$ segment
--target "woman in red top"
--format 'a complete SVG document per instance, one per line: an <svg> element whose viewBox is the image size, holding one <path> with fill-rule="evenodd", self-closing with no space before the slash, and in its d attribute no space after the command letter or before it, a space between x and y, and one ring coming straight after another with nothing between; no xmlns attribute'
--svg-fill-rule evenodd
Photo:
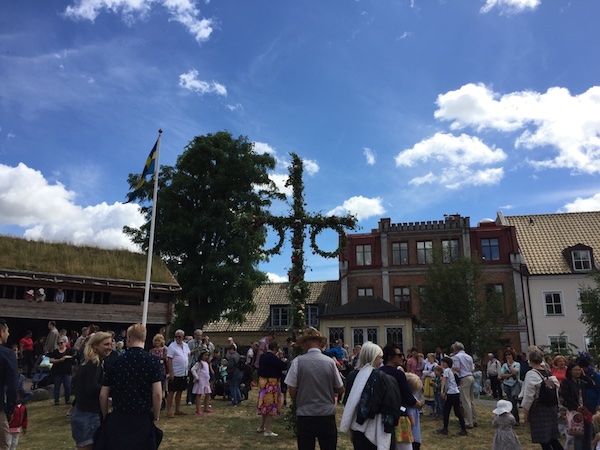
<svg viewBox="0 0 600 450"><path fill-rule="evenodd" d="M34 358L35 360L32 336L32 331L28 330L25 336L19 342L20 351L23 356L24 365L26 366L27 370L26 374L27 378L31 378L34 365Z"/></svg>
<svg viewBox="0 0 600 450"><path fill-rule="evenodd" d="M567 360L563 355L559 355L554 358L552 367L551 368L551 374L556 377L559 383L562 383L566 376L567 368Z"/></svg>

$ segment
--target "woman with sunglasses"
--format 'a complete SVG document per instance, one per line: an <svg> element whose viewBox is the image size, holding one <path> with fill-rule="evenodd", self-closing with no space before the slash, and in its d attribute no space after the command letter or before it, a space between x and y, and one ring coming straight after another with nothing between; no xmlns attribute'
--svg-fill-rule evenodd
<svg viewBox="0 0 600 450"><path fill-rule="evenodd" d="M502 381L503 389L507 396L507 400L511 402L513 406L512 413L516 420L516 426L520 426L520 420L518 406L518 397L521 389L520 378L520 364L515 361L515 352L510 348L504 352L505 363L501 366L501 372L499 377Z"/></svg>
<svg viewBox="0 0 600 450"><path fill-rule="evenodd" d="M58 348L49 354L50 363L53 363L50 374L54 383L54 398L55 406L59 406L60 402L60 390L62 385L64 389L65 404L70 406L72 371L73 353L72 349L67 348L67 342L68 338L65 336L61 336L58 340Z"/></svg>

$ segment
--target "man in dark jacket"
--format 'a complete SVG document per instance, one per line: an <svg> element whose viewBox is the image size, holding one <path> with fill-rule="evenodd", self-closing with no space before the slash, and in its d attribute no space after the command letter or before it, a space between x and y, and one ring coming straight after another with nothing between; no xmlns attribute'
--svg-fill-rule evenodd
<svg viewBox="0 0 600 450"><path fill-rule="evenodd" d="M8 450L9 429L8 425L12 418L13 413L17 398L18 378L17 360L14 352L3 346L7 343L9 335L9 328L7 324L4 320L0 319L0 392L5 394L0 396L0 450Z"/></svg>

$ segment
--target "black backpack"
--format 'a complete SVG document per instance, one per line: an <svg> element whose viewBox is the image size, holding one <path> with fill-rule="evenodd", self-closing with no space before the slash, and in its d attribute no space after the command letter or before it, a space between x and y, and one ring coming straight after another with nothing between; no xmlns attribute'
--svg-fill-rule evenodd
<svg viewBox="0 0 600 450"><path fill-rule="evenodd" d="M557 390L556 386L552 380L550 380L548 376L543 375L539 370L533 369L539 374L543 381L540 385L538 397L537 399L540 404L546 406L558 406Z"/></svg>

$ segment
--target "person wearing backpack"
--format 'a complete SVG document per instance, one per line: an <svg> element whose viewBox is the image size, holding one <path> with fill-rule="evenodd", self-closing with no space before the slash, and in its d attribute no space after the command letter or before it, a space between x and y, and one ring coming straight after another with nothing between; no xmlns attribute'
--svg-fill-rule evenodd
<svg viewBox="0 0 600 450"><path fill-rule="evenodd" d="M583 394L585 387L584 383L581 378L583 373L582 369L575 361L568 365L565 378L560 385L560 392L564 406L568 409L567 416L567 433L574 437L574 446L575 450L582 450L584 438L584 422L581 413L583 406Z"/></svg>
<svg viewBox="0 0 600 450"><path fill-rule="evenodd" d="M530 423L531 442L540 444L543 450L564 450L559 440L560 436L558 428L558 381L546 369L542 364L544 359L544 352L536 347L530 347L529 356L529 362L532 370L528 371L525 377L522 393L523 420Z"/></svg>

